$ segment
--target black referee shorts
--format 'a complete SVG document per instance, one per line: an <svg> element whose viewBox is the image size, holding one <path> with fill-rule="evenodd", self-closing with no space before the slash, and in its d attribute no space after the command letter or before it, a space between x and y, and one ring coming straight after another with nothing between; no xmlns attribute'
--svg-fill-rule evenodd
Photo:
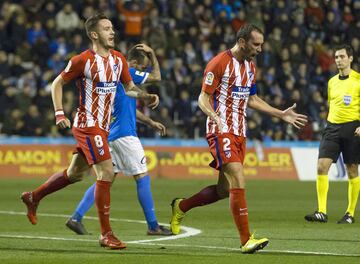
<svg viewBox="0 0 360 264"><path fill-rule="evenodd" d="M352 122L345 123L339 124L335 124L328 122L326 127L323 132L322 137L320 144L319 151L319 158L329 158L336 162L341 152L343 155L345 165L346 164L360 164L360 137L354 136L355 129L360 126L360 121L354 121Z"/></svg>

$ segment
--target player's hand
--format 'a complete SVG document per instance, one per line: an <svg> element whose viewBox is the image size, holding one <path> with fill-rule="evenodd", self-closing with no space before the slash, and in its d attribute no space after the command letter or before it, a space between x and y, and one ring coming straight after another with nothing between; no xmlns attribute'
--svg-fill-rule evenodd
<svg viewBox="0 0 360 264"><path fill-rule="evenodd" d="M292 106L283 111L283 114L282 119L287 122L291 124L295 127L299 129L305 126L307 122L307 116L300 114L296 113L293 109L296 107L296 103L295 102Z"/></svg>
<svg viewBox="0 0 360 264"><path fill-rule="evenodd" d="M356 137L357 136L360 137L360 126L358 127L357 127L354 133Z"/></svg>
<svg viewBox="0 0 360 264"><path fill-rule="evenodd" d="M148 95L145 101L148 104L146 105L152 109L155 109L159 104L159 99L158 95L154 94L148 94Z"/></svg>
<svg viewBox="0 0 360 264"><path fill-rule="evenodd" d="M150 126L151 124L151 127L159 132L161 136L165 136L166 134L166 128L162 123L158 122L152 120Z"/></svg>
<svg viewBox="0 0 360 264"><path fill-rule="evenodd" d="M68 127L69 129L71 126L70 120L64 115L64 114L63 110L60 109L55 111L56 125L63 129Z"/></svg>
<svg viewBox="0 0 360 264"><path fill-rule="evenodd" d="M142 43L142 44L137 45L136 48L136 49L144 51L146 53L152 53L153 51L154 50L147 45Z"/></svg>
<svg viewBox="0 0 360 264"><path fill-rule="evenodd" d="M212 114L210 117L217 125L220 132L222 135L223 127L224 127L220 117L219 115L215 113L216 114Z"/></svg>

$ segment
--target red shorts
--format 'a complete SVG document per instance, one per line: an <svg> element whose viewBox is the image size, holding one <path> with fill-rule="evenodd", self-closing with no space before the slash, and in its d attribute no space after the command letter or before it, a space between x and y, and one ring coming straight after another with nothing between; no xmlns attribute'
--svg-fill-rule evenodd
<svg viewBox="0 0 360 264"><path fill-rule="evenodd" d="M108 144L108 132L105 131L97 127L81 128L73 127L72 130L74 138L77 142L76 151L81 154L84 155L89 165L95 164L106 160L111 159L110 150Z"/></svg>
<svg viewBox="0 0 360 264"><path fill-rule="evenodd" d="M214 168L219 170L222 165L232 162L239 162L243 164L246 148L246 138L241 136L237 136L233 134L227 133L221 134L209 134L206 136L210 149L210 151L214 159L209 165Z"/></svg>

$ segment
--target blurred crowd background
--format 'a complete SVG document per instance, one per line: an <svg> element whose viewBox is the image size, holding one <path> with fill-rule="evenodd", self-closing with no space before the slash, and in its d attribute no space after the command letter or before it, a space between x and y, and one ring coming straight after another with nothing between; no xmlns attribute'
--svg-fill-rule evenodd
<svg viewBox="0 0 360 264"><path fill-rule="evenodd" d="M105 12L113 22L117 35L117 49L124 53L134 44L141 42L146 43L154 49L160 64L163 81L147 86L148 91L159 93L161 104L154 112L140 105L144 112L155 120L162 122L168 129L168 138L202 138L205 133L205 116L197 106L197 98L200 92L203 71L207 62L218 53L231 47L235 42L235 33L243 23L252 23L260 27L265 33L263 52L256 58L258 94L273 106L284 109L296 103L298 112L308 114L310 123L303 129L298 131L276 118L271 118L254 111L248 110L248 135L250 139L273 140L318 140L327 115L327 80L337 73L333 58L333 46L340 43L348 43L355 49L353 68L359 72L360 30L360 0L329 1L303 0L212 0L135 0L131 1L103 0L52 0L1 0L0 8L0 134L7 135L60 137L72 134L70 130L59 131L54 124L54 114L50 92L51 81L65 68L70 57L87 49L89 45L83 26L84 21L96 11ZM78 92L74 83L66 84L64 92L64 109L68 116L72 117L78 105ZM139 125L139 137L158 137L155 132L143 125Z"/></svg>

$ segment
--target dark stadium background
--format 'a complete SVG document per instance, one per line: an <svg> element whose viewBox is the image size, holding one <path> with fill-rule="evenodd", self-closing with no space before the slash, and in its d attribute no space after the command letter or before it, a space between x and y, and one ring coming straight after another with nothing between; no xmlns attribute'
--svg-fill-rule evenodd
<svg viewBox="0 0 360 264"><path fill-rule="evenodd" d="M207 62L218 52L231 47L234 43L236 30L245 23L257 24L265 33L263 51L256 60L258 93L270 104L283 109L296 102L298 112L308 114L311 122L299 132L277 119L268 117L248 111L249 139L257 138L265 140L319 140L326 116L326 97L327 79L336 73L331 48L342 41L351 44L355 51L353 68L359 71L360 29L360 0L329 1L302 0L294 1L260 1L230 0L226 1L166 0L143 1L89 0L69 1L21 0L1 1L0 7L0 135L10 135L52 137L71 136L71 130L59 131L54 124L53 111L49 88L52 81L65 66L70 57L88 48L89 41L84 34L83 21L96 11L102 11L111 18L117 32L117 49L125 53L134 43L145 42L154 49L159 60L163 81L146 88L160 95L161 105L155 112L138 105L144 112L167 126L169 138L198 138L204 136L205 118L197 106L197 100L201 87L202 73ZM78 103L74 84L70 83L64 91L64 109L69 116L73 115ZM140 32L126 26L127 22L134 14L135 9L138 16ZM139 137L158 137L153 130L139 124Z"/></svg>

